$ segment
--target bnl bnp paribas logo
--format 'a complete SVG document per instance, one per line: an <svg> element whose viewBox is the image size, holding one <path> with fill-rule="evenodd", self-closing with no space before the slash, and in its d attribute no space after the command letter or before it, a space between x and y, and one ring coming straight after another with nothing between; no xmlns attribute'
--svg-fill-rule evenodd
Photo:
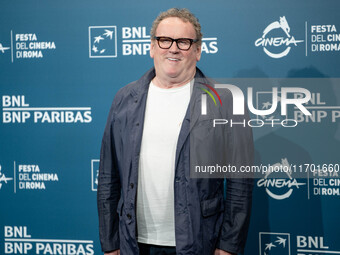
<svg viewBox="0 0 340 255"><path fill-rule="evenodd" d="M116 34L117 28L116 26L90 26L89 29L89 57L92 58L112 58L117 57L117 38Z"/></svg>
<svg viewBox="0 0 340 255"><path fill-rule="evenodd" d="M131 27L122 27L119 29L115 26L89 26L89 58L115 58L120 54L123 56L144 56L149 54L151 41L150 36L147 31L147 26ZM218 52L217 37L206 37L202 39L201 49L202 53L211 54L215 54ZM117 38L121 38L119 43ZM118 49L121 50L118 55ZM120 31L118 36L118 30Z"/></svg>
<svg viewBox="0 0 340 255"><path fill-rule="evenodd" d="M313 255L330 254L340 254L340 252L332 249L329 244L327 240L325 240L324 236L320 236L312 235L314 236L306 235L294 235L289 233L259 232L259 255L289 255L293 254L302 255L308 255L315 254Z"/></svg>
<svg viewBox="0 0 340 255"><path fill-rule="evenodd" d="M259 254L262 255L289 255L291 254L290 247L290 234L288 233L276 233L264 232L260 232L259 235Z"/></svg>
<svg viewBox="0 0 340 255"><path fill-rule="evenodd" d="M304 40L296 40L290 33L290 27L284 15L279 21L275 21L268 25L263 31L262 37L258 38L255 42L255 47L263 47L263 50L269 57L277 59L287 56L290 51L292 47L295 47Z"/></svg>
<svg viewBox="0 0 340 255"><path fill-rule="evenodd" d="M31 107L25 95L2 95L2 101L1 99L2 109L2 113L0 118L0 122L6 124L21 123L23 124L28 122L39 123L66 124L65 123L92 123L92 108L90 107Z"/></svg>

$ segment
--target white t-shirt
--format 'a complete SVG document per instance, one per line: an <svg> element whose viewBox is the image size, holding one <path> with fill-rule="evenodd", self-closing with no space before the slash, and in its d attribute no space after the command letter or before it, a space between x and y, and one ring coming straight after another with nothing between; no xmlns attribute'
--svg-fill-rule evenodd
<svg viewBox="0 0 340 255"><path fill-rule="evenodd" d="M182 123L186 113L190 99L190 82L178 88L164 89L158 87L151 82L149 88L146 105L143 133L139 163L137 201L137 216L138 242L158 245L175 246L174 195L175 159L177 142Z"/></svg>

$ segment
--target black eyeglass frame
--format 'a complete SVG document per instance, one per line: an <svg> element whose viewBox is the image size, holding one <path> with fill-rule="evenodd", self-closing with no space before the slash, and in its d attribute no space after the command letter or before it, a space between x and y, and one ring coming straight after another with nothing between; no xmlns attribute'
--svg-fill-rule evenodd
<svg viewBox="0 0 340 255"><path fill-rule="evenodd" d="M172 47L173 43L173 42L177 42L176 43L177 48L183 51L187 51L191 48L192 44L197 42L200 40L196 39L186 38L182 38L174 39L170 37L161 36L161 37L154 36L153 38L158 41L158 46L162 49L170 49ZM179 41L182 40L188 40L190 41L190 45L188 49L181 49L178 44L178 40ZM163 38L170 39L172 41L169 47L165 47L165 48L160 46L160 44L159 40Z"/></svg>

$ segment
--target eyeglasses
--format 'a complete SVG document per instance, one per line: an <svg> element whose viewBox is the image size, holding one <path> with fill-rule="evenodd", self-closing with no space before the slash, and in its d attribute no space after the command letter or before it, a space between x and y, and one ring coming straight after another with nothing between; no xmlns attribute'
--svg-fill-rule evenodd
<svg viewBox="0 0 340 255"><path fill-rule="evenodd" d="M158 46L162 49L170 49L174 41L175 41L177 46L180 50L187 51L189 50L192 44L198 42L198 39L182 38L175 39L168 37L158 37L154 36L154 40L155 38L158 42Z"/></svg>

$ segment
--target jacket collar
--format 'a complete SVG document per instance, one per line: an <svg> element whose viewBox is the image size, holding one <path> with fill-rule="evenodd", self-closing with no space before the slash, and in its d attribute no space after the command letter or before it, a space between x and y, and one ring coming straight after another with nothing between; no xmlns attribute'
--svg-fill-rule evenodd
<svg viewBox="0 0 340 255"><path fill-rule="evenodd" d="M134 96L140 95L145 93L148 91L149 85L151 81L155 76L156 75L154 67L150 69L136 82L136 86L133 86L131 90L131 94Z"/></svg>
<svg viewBox="0 0 340 255"><path fill-rule="evenodd" d="M184 118L185 121L191 122L191 128L195 124L200 116L200 111L199 111L201 103L201 92L200 88L204 88L204 84L212 84L212 82L207 79L200 69L196 67L195 81L192 90L192 94L190 99L189 106ZM148 91L149 85L151 81L156 75L154 66L146 72L136 83L131 90L131 95L137 99L142 99L143 110L145 109L146 101L146 95ZM188 131L191 129L189 127Z"/></svg>

